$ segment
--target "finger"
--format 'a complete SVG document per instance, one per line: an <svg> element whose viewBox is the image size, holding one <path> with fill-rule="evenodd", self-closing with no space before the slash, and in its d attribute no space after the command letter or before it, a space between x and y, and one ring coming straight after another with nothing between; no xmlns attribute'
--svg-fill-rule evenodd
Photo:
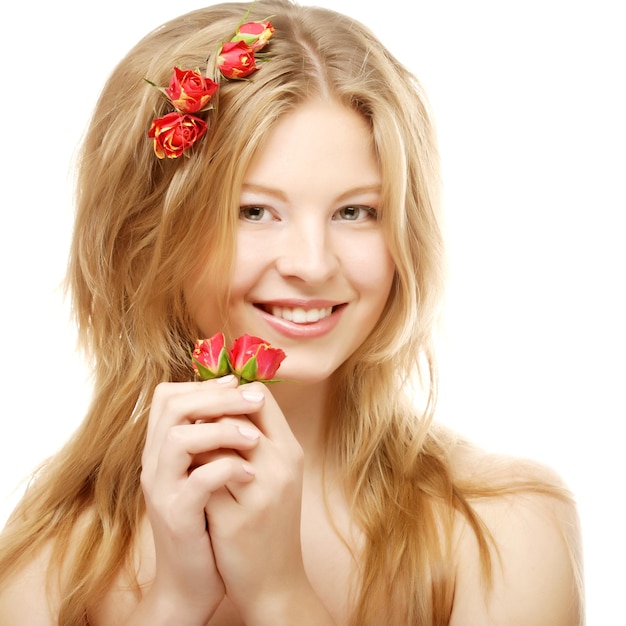
<svg viewBox="0 0 626 626"><path fill-rule="evenodd" d="M199 454L226 448L236 450L249 450L257 445L261 434L252 424L247 426L224 422L187 425L178 425L171 428L159 455L156 480L160 479L167 481L169 476L174 481L186 476L192 461Z"/></svg>
<svg viewBox="0 0 626 626"><path fill-rule="evenodd" d="M211 462L195 468L178 490L172 494L161 493L154 499L147 499L148 507L158 511L158 518L164 520L171 536L186 537L202 536L205 531L205 509L213 494L223 490L227 482L231 485L254 481L254 471L248 465L235 455L224 455Z"/></svg>
<svg viewBox="0 0 626 626"><path fill-rule="evenodd" d="M162 416L172 413L167 408L172 406L174 397L180 397L186 394L196 394L200 392L206 392L212 388L233 388L237 386L237 380L233 375L223 377L201 382L180 382L174 383L168 382L164 382L157 385L153 393L147 431L147 435L146 444L150 445L154 436L155 431L162 420Z"/></svg>
<svg viewBox="0 0 626 626"><path fill-rule="evenodd" d="M255 477L255 471L250 465L235 455L225 455L206 464L199 466L191 472L180 494L178 506L181 515L196 515L198 511L204 510L213 494L228 484L250 483Z"/></svg>
<svg viewBox="0 0 626 626"><path fill-rule="evenodd" d="M256 408L259 403L254 401L250 401L243 397L230 382L220 384L215 381L206 381L211 384L199 383L194 393L190 393L186 390L177 394L175 389L168 388L166 397L160 401L159 405L151 417L155 422L151 437L147 444L148 448L155 447L160 448L171 427L178 424L193 423L199 420L208 421L227 415L242 415Z"/></svg>
<svg viewBox="0 0 626 626"><path fill-rule="evenodd" d="M247 414L253 424L255 424L264 435L273 441L277 442L294 440L294 436L281 409L266 385L259 382L253 382L238 387L242 397L252 405L256 404L256 410L251 406Z"/></svg>

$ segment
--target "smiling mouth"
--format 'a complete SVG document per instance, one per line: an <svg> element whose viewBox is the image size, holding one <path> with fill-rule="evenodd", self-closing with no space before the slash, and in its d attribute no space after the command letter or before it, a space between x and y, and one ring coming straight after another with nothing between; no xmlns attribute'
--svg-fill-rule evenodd
<svg viewBox="0 0 626 626"><path fill-rule="evenodd" d="M254 305L262 310L275 317L298 324L310 324L318 322L330 316L340 305L321 308L314 308L306 309L302 307L289 307L273 305Z"/></svg>

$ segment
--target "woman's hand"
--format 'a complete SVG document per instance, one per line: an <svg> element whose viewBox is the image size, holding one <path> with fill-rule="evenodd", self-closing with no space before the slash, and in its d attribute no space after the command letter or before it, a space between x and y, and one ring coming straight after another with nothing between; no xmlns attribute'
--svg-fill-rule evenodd
<svg viewBox="0 0 626 626"><path fill-rule="evenodd" d="M226 587L227 596L235 605L246 624L291 623L324 625L331 620L313 590L306 575L302 558L300 521L301 517L303 470L303 452L267 386L260 383L251 383L241 387L242 394L258 406L247 414L262 434L258 445L241 453L254 469L255 479L251 482L229 482L211 496L206 507L209 531L218 568Z"/></svg>
<svg viewBox="0 0 626 626"><path fill-rule="evenodd" d="M224 585L215 563L210 535L208 531L205 510L216 493L227 485L239 487L254 480L254 473L244 459L258 444L260 431L243 416L247 413L258 410L259 402L246 400L234 377L230 376L201 383L162 383L154 392L142 462L141 481L154 538L156 557L156 572L154 582L149 594L162 610L176 615L177 624L205 624L224 597Z"/></svg>

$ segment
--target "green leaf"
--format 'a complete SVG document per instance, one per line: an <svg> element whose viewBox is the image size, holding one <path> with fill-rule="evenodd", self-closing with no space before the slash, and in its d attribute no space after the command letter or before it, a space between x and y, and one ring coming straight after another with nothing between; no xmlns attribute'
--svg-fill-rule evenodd
<svg viewBox="0 0 626 626"><path fill-rule="evenodd" d="M218 371L217 376L223 376L228 374L232 372L232 367L230 361L228 357L228 353L225 347L222 347L218 358L217 369Z"/></svg>
<svg viewBox="0 0 626 626"><path fill-rule="evenodd" d="M199 376L201 380L207 380L212 379L217 377L211 370L200 363L194 358L194 362L197 368Z"/></svg>
<svg viewBox="0 0 626 626"><path fill-rule="evenodd" d="M239 374L241 378L246 380L251 381L255 380L257 373L258 368L256 356L252 356L245 364Z"/></svg>

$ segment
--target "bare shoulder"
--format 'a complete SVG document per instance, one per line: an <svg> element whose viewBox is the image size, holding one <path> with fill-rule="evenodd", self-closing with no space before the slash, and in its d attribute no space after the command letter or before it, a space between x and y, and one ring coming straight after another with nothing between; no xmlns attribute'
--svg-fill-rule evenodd
<svg viewBox="0 0 626 626"><path fill-rule="evenodd" d="M0 586L0 623L6 626L22 626L26 624L30 626L51 626L56 623L54 616L55 611L51 605L54 603L54 587L49 588L46 574L48 569L52 548L51 544L46 544L38 553L21 567Z"/></svg>
<svg viewBox="0 0 626 626"><path fill-rule="evenodd" d="M47 576L53 557L53 542L52 538L0 585L0 626L57 626L64 572L62 567L58 575ZM96 606L89 610L89 623L94 626L126 623L128 617L136 607L138 602L135 581L140 585L148 585L154 575L154 552L151 533L148 522L144 519L138 531L135 548L135 557L137 581L130 578L127 570L121 566L117 575L109 586L102 590L102 596ZM69 541L70 545L76 545L81 532L87 529L91 511L86 510L73 529ZM66 557L69 563L77 556L70 551Z"/></svg>
<svg viewBox="0 0 626 626"><path fill-rule="evenodd" d="M466 523L459 523L457 569L454 606L450 626L486 626L506 624L510 626L582 626L584 622L581 564L581 543L577 510L561 479L551 468L523 461L475 457L473 466L483 482L492 474L494 481L502 484L525 481L531 486L527 490L471 501L492 539L491 561L492 567L491 586L485 584L481 569L480 550L474 534ZM545 491L540 488L542 484L548 486Z"/></svg>
<svg viewBox="0 0 626 626"><path fill-rule="evenodd" d="M63 568L52 568L55 541L52 536L35 549L0 585L0 625L5 626L50 626L58 624L58 615L61 602L61 588L63 576ZM85 510L74 526L67 542L69 546L77 545L79 536L86 528L91 514L91 510ZM70 561L74 557L71 547L67 556ZM55 570L57 574L49 574Z"/></svg>

